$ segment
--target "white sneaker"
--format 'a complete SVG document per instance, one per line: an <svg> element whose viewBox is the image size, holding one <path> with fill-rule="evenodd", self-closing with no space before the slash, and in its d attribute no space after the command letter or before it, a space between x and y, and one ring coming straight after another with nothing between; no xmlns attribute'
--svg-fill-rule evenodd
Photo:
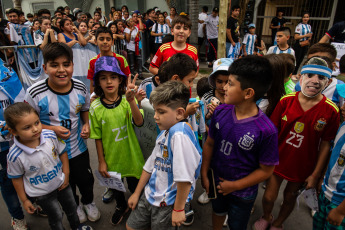
<svg viewBox="0 0 345 230"><path fill-rule="evenodd" d="M202 204L206 204L210 202L210 198L209 200L207 193L206 195L206 191L204 191L198 198L198 202Z"/></svg>
<svg viewBox="0 0 345 230"><path fill-rule="evenodd" d="M84 205L84 209L88 219L93 222L94 222L100 219L101 214L100 213L94 202L91 203L86 205Z"/></svg>
<svg viewBox="0 0 345 230"><path fill-rule="evenodd" d="M228 216L227 214L224 222L223 225L225 228L227 226Z"/></svg>
<svg viewBox="0 0 345 230"><path fill-rule="evenodd" d="M83 206L81 203L77 208L77 214L79 218L80 223L83 223L87 221L87 217L83 208Z"/></svg>
<svg viewBox="0 0 345 230"><path fill-rule="evenodd" d="M12 217L11 220L11 225L14 230L28 230L28 229L25 219L22 219L20 220Z"/></svg>

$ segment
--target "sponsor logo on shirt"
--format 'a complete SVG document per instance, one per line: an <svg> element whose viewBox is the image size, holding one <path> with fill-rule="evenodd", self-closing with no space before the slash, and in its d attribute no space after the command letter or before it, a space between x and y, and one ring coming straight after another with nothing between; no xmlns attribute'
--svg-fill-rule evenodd
<svg viewBox="0 0 345 230"><path fill-rule="evenodd" d="M242 137L240 139L238 143L239 147L245 150L251 150L254 145L254 138L255 136L250 134L250 132L249 132Z"/></svg>
<svg viewBox="0 0 345 230"><path fill-rule="evenodd" d="M314 129L317 131L322 131L327 123L326 120L327 119L321 118L316 122L315 126L314 124Z"/></svg>
<svg viewBox="0 0 345 230"><path fill-rule="evenodd" d="M215 126L218 130L219 128L219 123L217 122Z"/></svg>
<svg viewBox="0 0 345 230"><path fill-rule="evenodd" d="M287 116L285 115L282 119L282 120L287 121Z"/></svg>
<svg viewBox="0 0 345 230"><path fill-rule="evenodd" d="M300 133L303 132L304 128L304 123L298 122L296 122L294 128L294 129L296 133Z"/></svg>
<svg viewBox="0 0 345 230"><path fill-rule="evenodd" d="M164 172L165 170L165 172L172 173L172 164L171 160L167 159L162 159L164 158L157 157L155 160L154 168L157 168L155 169L160 170Z"/></svg>
<svg viewBox="0 0 345 230"><path fill-rule="evenodd" d="M34 172L39 170L40 169L34 166L30 166L29 169L30 171Z"/></svg>

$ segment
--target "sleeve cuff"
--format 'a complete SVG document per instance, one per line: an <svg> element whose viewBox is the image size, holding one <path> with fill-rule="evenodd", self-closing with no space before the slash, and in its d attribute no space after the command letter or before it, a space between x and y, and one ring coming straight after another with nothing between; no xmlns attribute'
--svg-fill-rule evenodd
<svg viewBox="0 0 345 230"><path fill-rule="evenodd" d="M15 179L23 177L23 175L9 175L8 173L8 178L13 179Z"/></svg>

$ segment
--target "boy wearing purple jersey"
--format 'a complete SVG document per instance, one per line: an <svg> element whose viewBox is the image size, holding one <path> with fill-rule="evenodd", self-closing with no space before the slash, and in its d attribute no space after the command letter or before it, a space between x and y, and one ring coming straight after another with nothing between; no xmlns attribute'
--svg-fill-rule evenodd
<svg viewBox="0 0 345 230"><path fill-rule="evenodd" d="M203 186L209 193L209 186L210 182L207 176L207 172L211 168L213 169L217 192L217 198L212 200L213 214L212 219L213 229L222 229L226 214L228 214L228 226L232 229L247 229L247 225L250 215L257 193L259 183L269 178L278 162L279 158L278 153L278 141L277 130L273 124L265 114L256 106L255 101L262 97L271 85L272 77L269 62L262 57L248 56L233 62L229 69L229 80L225 87L225 104L220 105L216 108L212 117L209 129L209 134L204 146L201 173Z"/></svg>

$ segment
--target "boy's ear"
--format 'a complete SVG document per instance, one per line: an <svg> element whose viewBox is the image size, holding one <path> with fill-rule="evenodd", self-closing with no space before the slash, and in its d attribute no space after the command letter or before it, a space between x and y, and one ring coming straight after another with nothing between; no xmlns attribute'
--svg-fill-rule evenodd
<svg viewBox="0 0 345 230"><path fill-rule="evenodd" d="M172 80L178 80L179 78L180 77L176 74L172 76L171 79Z"/></svg>
<svg viewBox="0 0 345 230"><path fill-rule="evenodd" d="M16 131L13 129L8 127L8 129L9 133L13 135L14 136L16 136Z"/></svg>
<svg viewBox="0 0 345 230"><path fill-rule="evenodd" d="M255 92L253 88L249 88L245 89L245 99L247 99L254 98L255 94Z"/></svg>
<svg viewBox="0 0 345 230"><path fill-rule="evenodd" d="M176 109L176 118L179 122L180 121L184 119L185 109L181 107L180 107Z"/></svg>
<svg viewBox="0 0 345 230"><path fill-rule="evenodd" d="M154 78L157 84L159 85L160 83L159 76L155 76L155 78Z"/></svg>
<svg viewBox="0 0 345 230"><path fill-rule="evenodd" d="M47 68L46 64L43 64L42 66L43 68L45 73L48 74L47 72Z"/></svg>

